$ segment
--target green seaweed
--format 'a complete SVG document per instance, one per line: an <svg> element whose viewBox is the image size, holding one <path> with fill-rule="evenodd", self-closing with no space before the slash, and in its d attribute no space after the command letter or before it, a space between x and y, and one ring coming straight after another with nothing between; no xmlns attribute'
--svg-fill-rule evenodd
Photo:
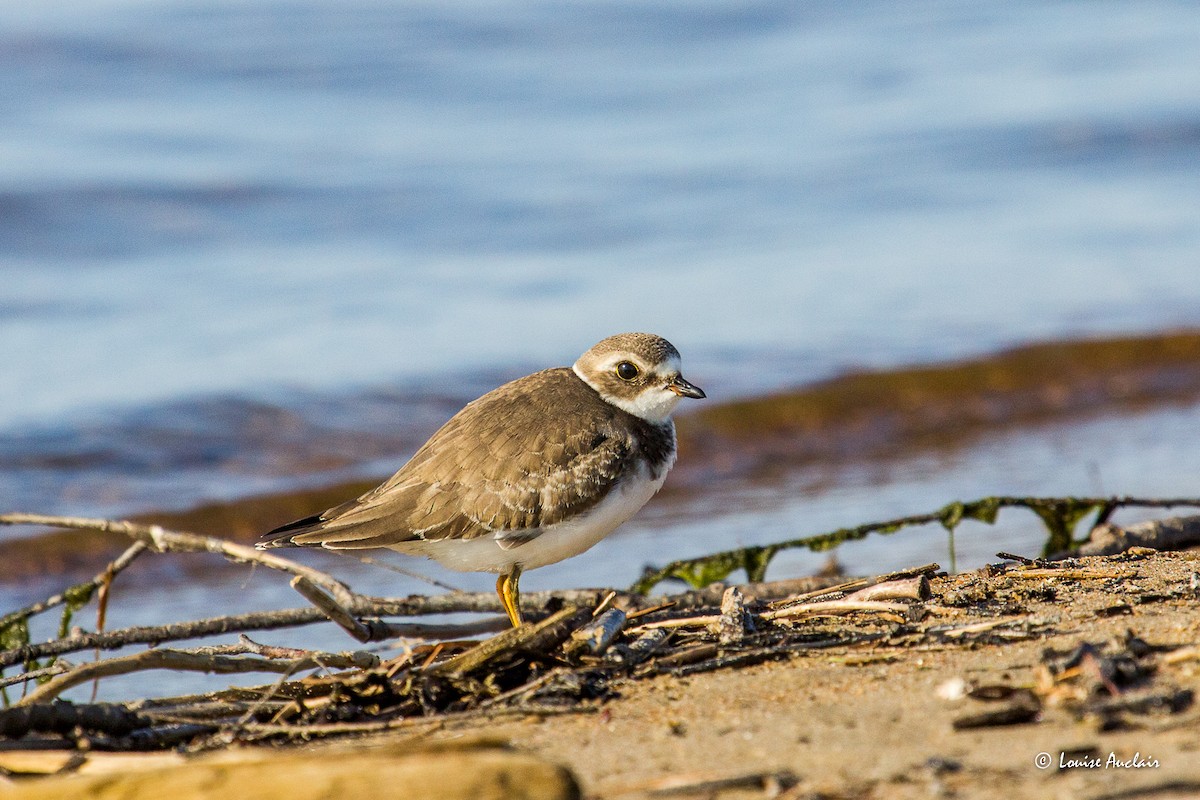
<svg viewBox="0 0 1200 800"><path fill-rule="evenodd" d="M947 530L947 543L949 559L949 569L951 574L958 573L955 541L955 533L953 527Z"/></svg>
<svg viewBox="0 0 1200 800"><path fill-rule="evenodd" d="M995 523L1000 509L1003 504L1003 497L986 497L963 506L962 516L990 525Z"/></svg>
<svg viewBox="0 0 1200 800"><path fill-rule="evenodd" d="M957 501L950 503L937 512L938 520L946 530L952 534L963 519L971 519L993 525L1000 509L1003 505L1012 504L1005 501L1029 500L1034 498L1007 498L991 496L967 503Z"/></svg>
<svg viewBox="0 0 1200 800"><path fill-rule="evenodd" d="M29 619L32 609L26 609L6 616L0 623L0 651L14 650L29 645L30 641ZM70 627L74 614L90 601L97 587L90 581L69 587L62 592L63 608L58 627L58 638L66 638L70 632ZM58 657L52 656L43 664L36 660L27 661L24 666L26 672L54 665ZM0 700L5 706L9 705L7 694L2 693ZM38 682L43 683L51 678L45 675Z"/></svg>
<svg viewBox="0 0 1200 800"><path fill-rule="evenodd" d="M683 580L696 589L724 579L737 569L745 570L749 581L763 581L770 562L779 551L791 549L807 549L814 552L828 551L850 541L859 540L873 534L888 535L910 527L940 523L950 535L952 571L954 567L954 532L965 518L994 525L1001 508L1022 507L1033 511L1046 527L1048 536L1042 552L1046 555L1073 550L1079 544L1074 538L1074 531L1079 522L1091 512L1097 512L1097 521L1103 521L1115 509L1128 506L1166 508L1177 506L1200 507L1199 498L1141 498L1122 496L1099 498L990 496L969 502L955 501L933 512L908 516L775 543L724 551L696 558L674 561L657 570L649 570L630 590L644 595L662 581L673 578Z"/></svg>
<svg viewBox="0 0 1200 800"><path fill-rule="evenodd" d="M1043 548L1043 556L1072 549L1075 544L1074 531L1077 525L1086 515L1103 507L1106 503L1089 500L1080 500L1073 498L1050 499L1039 503L1031 503L1028 507L1041 518L1050 534Z"/></svg>
<svg viewBox="0 0 1200 800"><path fill-rule="evenodd" d="M27 618L23 617L8 622L0 631L0 650L11 650L26 646L30 643L30 633Z"/></svg>
<svg viewBox="0 0 1200 800"><path fill-rule="evenodd" d="M92 581L71 586L62 593L65 600L59 626L58 638L64 638L68 635L73 615L91 600L97 587Z"/></svg>
<svg viewBox="0 0 1200 800"><path fill-rule="evenodd" d="M84 607L93 597L98 587L96 583L90 581L69 587L63 592L64 602L59 625L58 638L66 638L70 631L70 625L75 613ZM45 663L45 667L53 666L57 661L57 656L51 656ZM52 676L48 675L38 679L39 684L49 681Z"/></svg>
<svg viewBox="0 0 1200 800"><path fill-rule="evenodd" d="M741 551L728 553L718 554L700 559L680 562L669 568L661 578L656 578L655 583L666 577L678 578L694 588L701 588L715 582L721 581L744 563Z"/></svg>
<svg viewBox="0 0 1200 800"><path fill-rule="evenodd" d="M963 517L965 507L963 503L956 501L945 506L939 513L939 521L946 530L952 533L961 521Z"/></svg>
<svg viewBox="0 0 1200 800"><path fill-rule="evenodd" d="M25 647L30 644L30 632L28 622L28 617L22 616L10 620L0 628L0 651L17 649ZM6 689L0 689L0 702L6 708L10 706L11 702ZM26 670L36 666L35 662L26 665Z"/></svg>
<svg viewBox="0 0 1200 800"><path fill-rule="evenodd" d="M763 546L754 546L721 552L697 558L675 561L660 569L648 571L630 590L644 595L661 581L671 578L683 579L696 589L724 579L736 569L745 569L749 581L764 581L768 565L779 550L803 548L816 552L828 551L846 542L862 539L873 533L890 534L910 525L934 521L935 517L925 515L869 524Z"/></svg>
<svg viewBox="0 0 1200 800"><path fill-rule="evenodd" d="M747 550L746 561L744 567L750 582L759 582L765 580L766 570L775 553L775 548L771 547L760 548Z"/></svg>
<svg viewBox="0 0 1200 800"><path fill-rule="evenodd" d="M1002 503L1002 498L992 496L968 503L957 501L951 503L941 509L938 513L938 519L947 532L950 569L952 573L957 572L957 564L955 540L955 531L963 519L972 519L989 524L994 524Z"/></svg>
<svg viewBox="0 0 1200 800"><path fill-rule="evenodd" d="M653 578L655 584L666 576L682 580L694 588L700 588L723 580L734 571L740 569L744 570L751 582L764 580L767 567L774 554L776 547L749 547L699 559L678 562L668 575L660 577L656 574Z"/></svg>

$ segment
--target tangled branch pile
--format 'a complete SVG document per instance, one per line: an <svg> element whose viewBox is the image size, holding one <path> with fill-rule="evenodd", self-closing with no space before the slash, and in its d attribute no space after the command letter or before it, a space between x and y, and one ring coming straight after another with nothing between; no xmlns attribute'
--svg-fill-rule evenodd
<svg viewBox="0 0 1200 800"><path fill-rule="evenodd" d="M1014 613L1011 600L997 607L968 593L971 576L946 577L936 563L888 575L830 585L834 579L806 578L734 587L715 585L662 599L634 592L587 590L527 595L525 608L536 622L507 630L504 616L492 616L461 625L399 624L383 618L458 611L499 612L496 596L456 593L435 597L379 598L360 595L327 574L277 556L223 540L123 522L7 515L0 522L120 530L135 542L95 578L0 619L0 669L23 666L21 673L0 679L0 688L24 685L28 692L0 712L0 736L24 748L64 747L97 750L211 749L237 742L294 741L434 725L483 716L593 710L624 681L665 673L683 675L838 649L926 646L1027 638L1050 623ZM144 553L199 550L288 572L311 607L109 631L101 630L111 581ZM281 676L273 684L201 694L117 703L68 703L57 698L69 689L106 677L151 669L187 670L222 673L268 672ZM388 662L368 651L321 652L263 645L245 636L246 632L332 620L361 642L398 637L422 639ZM1001 554L1020 563L992 569L1023 585L1035 580L1120 580L1121 576L1068 561L1037 561ZM60 637L36 644L29 642L29 618L56 608L64 609ZM97 595L101 631L69 633L70 615ZM82 664L65 664L62 655L96 649L117 649L148 643L150 648ZM187 649L159 646L167 642L233 632L242 634L238 643ZM1153 524L1163 531L1196 530L1194 519ZM930 578L940 581L941 593L931 598ZM465 638L503 630L484 640Z"/></svg>

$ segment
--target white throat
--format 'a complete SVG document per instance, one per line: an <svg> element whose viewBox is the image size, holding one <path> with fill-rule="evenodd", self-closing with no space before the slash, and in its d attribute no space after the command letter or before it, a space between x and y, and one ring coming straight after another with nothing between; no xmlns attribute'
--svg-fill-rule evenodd
<svg viewBox="0 0 1200 800"><path fill-rule="evenodd" d="M575 364L571 368L577 376L593 389L607 402L650 423L660 424L667 421L681 397L665 387L649 387L631 399L614 397L605 393L589 379Z"/></svg>

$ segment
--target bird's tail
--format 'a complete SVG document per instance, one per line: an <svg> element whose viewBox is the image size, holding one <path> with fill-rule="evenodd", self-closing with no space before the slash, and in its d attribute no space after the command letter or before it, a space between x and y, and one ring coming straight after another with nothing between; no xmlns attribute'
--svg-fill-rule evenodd
<svg viewBox="0 0 1200 800"><path fill-rule="evenodd" d="M289 547L300 546L292 539L299 535L317 530L325 521L320 514L317 514L290 522L274 529L263 535L255 545L256 549L262 550L280 547Z"/></svg>

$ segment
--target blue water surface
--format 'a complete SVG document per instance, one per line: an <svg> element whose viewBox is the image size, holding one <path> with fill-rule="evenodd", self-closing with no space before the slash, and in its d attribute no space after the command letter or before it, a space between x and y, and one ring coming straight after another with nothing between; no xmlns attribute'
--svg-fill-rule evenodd
<svg viewBox="0 0 1200 800"><path fill-rule="evenodd" d="M687 373L715 401L801 384L849 369L944 360L1038 339L1200 326L1200 10L1188 2L614 2L563 3L70 0L0 5L0 507L111 516L294 487L352 475L388 473L460 404L504 380L540 367L568 363L595 340L621 330L656 330L681 348ZM961 486L951 470L910 505L999 486ZM835 517L861 521L888 510L867 495ZM1140 473L1178 489L1169 457ZM1062 469L1088 487L1090 455Z"/></svg>

